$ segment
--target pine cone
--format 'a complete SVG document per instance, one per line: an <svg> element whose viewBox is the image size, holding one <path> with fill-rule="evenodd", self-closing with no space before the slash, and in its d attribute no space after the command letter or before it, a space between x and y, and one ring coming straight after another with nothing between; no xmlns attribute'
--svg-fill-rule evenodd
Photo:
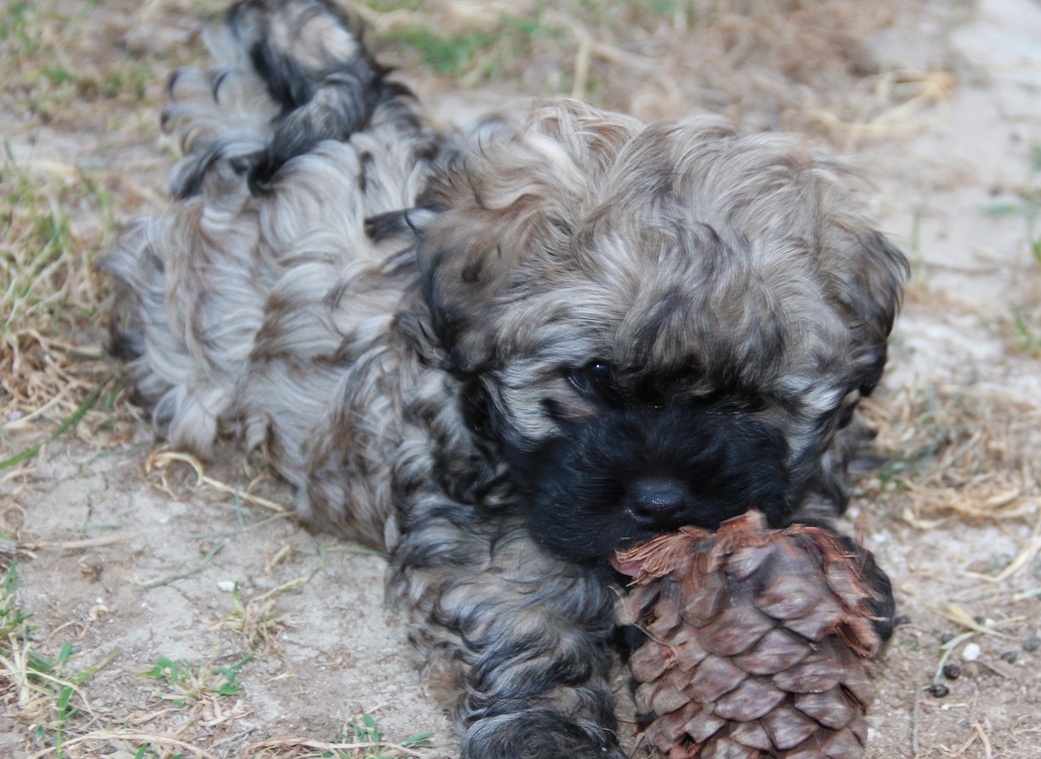
<svg viewBox="0 0 1041 759"><path fill-rule="evenodd" d="M670 759L851 759L862 756L867 730L864 714L875 693L867 670L884 643L873 623L871 604L880 600L863 578L871 553L825 528L797 524L784 530L769 530L761 513L752 511L723 523L716 533L689 527L618 554L616 568L635 577L628 595L619 603L619 623L640 625L650 638L630 657L631 674L641 683L635 695L638 711L653 717L645 738Z"/></svg>

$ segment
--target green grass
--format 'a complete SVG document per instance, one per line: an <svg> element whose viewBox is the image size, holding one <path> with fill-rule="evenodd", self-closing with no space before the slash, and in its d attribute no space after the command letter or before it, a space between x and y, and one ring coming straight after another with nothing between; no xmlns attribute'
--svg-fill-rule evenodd
<svg viewBox="0 0 1041 759"><path fill-rule="evenodd" d="M984 213L992 217L1023 217L1026 245L1035 265L1041 265L1041 231L1038 224L1041 219L1041 145L1032 145L1029 150L1029 160L1027 176L1022 186L1017 189L1019 200L991 204L984 207ZM1012 352L1034 358L1041 357L1041 311L1034 287L1020 303L1014 303L1009 310L1008 316L998 321L1006 345ZM1034 270L1035 278L1041 272Z"/></svg>
<svg viewBox="0 0 1041 759"><path fill-rule="evenodd" d="M387 13L399 10L419 11L423 5L423 0L361 0L361 4L379 13Z"/></svg>
<svg viewBox="0 0 1041 759"><path fill-rule="evenodd" d="M465 79L471 83L494 78L510 65L529 60L538 48L545 53L553 49L566 50L572 46L565 29L546 23L537 8L533 16L528 18L500 14L493 29L475 29L459 34L444 35L431 30L437 25L418 25L401 29L391 29L379 35L380 41L396 49L397 54L411 49L417 54L419 64L440 75L454 79Z"/></svg>
<svg viewBox="0 0 1041 759"><path fill-rule="evenodd" d="M15 591L17 587L17 559L13 559L4 572L0 585L0 641L6 641L13 634L19 633L23 630L30 616L22 611L15 603ZM0 539L14 546L16 541L0 533ZM0 642L0 647L4 644Z"/></svg>
<svg viewBox="0 0 1041 759"><path fill-rule="evenodd" d="M410 62L452 81L454 87L471 87L483 82L516 79L536 60L545 61L547 71L558 72L545 81L542 96L571 92L574 58L578 45L575 30L581 27L597 41L624 40L633 36L634 32L645 33L659 25L663 17L675 12L675 4L671 2L587 2L575 1L552 4L552 12L540 3L524 15L504 13L486 15L475 27L466 29L457 23L445 23L435 8L416 2L409 7L421 23L403 27L398 25L372 34L388 60L415 57ZM604 96L606 88L597 76L585 83L588 96L595 101ZM390 13L396 10L387 3L371 1L365 5L378 13ZM438 32L446 27L456 30L451 33Z"/></svg>
<svg viewBox="0 0 1041 759"><path fill-rule="evenodd" d="M71 318L95 316L102 293L94 282L92 264L113 226L111 205L107 195L84 170L55 164L36 171L32 164L21 164L16 161L10 147L6 146L6 156L0 171L0 224L8 231L0 241L0 323L8 340L16 333L31 326L60 333L68 328ZM101 232L78 233L70 221L68 208L85 205L103 221Z"/></svg>
<svg viewBox="0 0 1041 759"><path fill-rule="evenodd" d="M462 35L449 37L438 36L426 27L419 26L403 30L389 32L383 36L387 41L412 47L418 52L424 65L428 66L441 75L458 76L467 70L476 54L486 50L496 41L497 35L476 31Z"/></svg>
<svg viewBox="0 0 1041 759"><path fill-rule="evenodd" d="M415 735L396 743L388 743L372 715L364 712L355 722L349 722L346 730L334 740L335 743L352 744L374 744L359 750L322 752L321 757L351 757L351 759L402 759L410 754L401 751L399 747L406 749L420 749L429 747L434 733L428 732Z"/></svg>
<svg viewBox="0 0 1041 759"><path fill-rule="evenodd" d="M230 666L225 667L184 660L174 660L161 656L154 667L143 674L143 677L160 681L166 685L166 690L155 692L156 697L169 702L176 708L196 703L208 695L219 696L238 696L244 687L238 676L241 668L253 658L252 652Z"/></svg>
<svg viewBox="0 0 1041 759"><path fill-rule="evenodd" d="M68 722L91 711L82 687L97 673L118 657L119 651L111 652L93 665L74 671L70 664L76 650L72 642L65 644L54 659L48 659L35 650L35 627L30 624L32 615L21 609L17 602L16 593L18 585L17 560L12 560L0 581L0 696L9 707L17 710L13 715L20 713L35 716L32 734L38 745L50 747L56 759L64 759L64 744Z"/></svg>
<svg viewBox="0 0 1041 759"><path fill-rule="evenodd" d="M97 2L82 2L76 11L70 15L36 7L31 3L18 2L0 9L0 76L17 86L8 88L8 93L25 111L46 121L72 116L80 107L100 99L117 101L131 106L147 100L150 85L157 79L150 61L131 51L98 57L91 48L80 51L78 45L89 46L89 40L83 38L86 17Z"/></svg>
<svg viewBox="0 0 1041 759"><path fill-rule="evenodd" d="M1012 344L1014 349L1017 353L1035 357L1041 357L1041 325L1035 324L1024 312L1021 308L1014 305L1011 309L1011 320L1013 331Z"/></svg>
<svg viewBox="0 0 1041 759"><path fill-rule="evenodd" d="M1020 200L1012 202L1000 202L984 206L984 214L995 217L1015 216L1019 215L1024 218L1026 229L1026 239L1029 250L1036 263L1041 264L1041 232L1038 228L1038 222L1041 217L1041 145L1033 145L1029 148L1027 177L1023 185L1016 190Z"/></svg>

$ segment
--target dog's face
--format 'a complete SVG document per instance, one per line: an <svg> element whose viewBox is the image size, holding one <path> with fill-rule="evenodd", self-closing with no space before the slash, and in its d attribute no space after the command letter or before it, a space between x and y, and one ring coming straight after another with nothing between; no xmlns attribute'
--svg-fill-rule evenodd
<svg viewBox="0 0 1041 759"><path fill-rule="evenodd" d="M835 168L779 137L742 137L714 120L648 127L574 104L553 106L535 114L526 131L501 132L461 156L442 174L425 200L430 211L416 215L424 296L433 329L446 353L448 369L463 380L470 416L503 455L526 505L529 526L536 540L572 562L604 562L614 549L684 525L713 526L754 506L779 524L790 514L820 471L822 458L836 431L848 422L857 403L878 381L906 267L903 258L860 218Z"/></svg>

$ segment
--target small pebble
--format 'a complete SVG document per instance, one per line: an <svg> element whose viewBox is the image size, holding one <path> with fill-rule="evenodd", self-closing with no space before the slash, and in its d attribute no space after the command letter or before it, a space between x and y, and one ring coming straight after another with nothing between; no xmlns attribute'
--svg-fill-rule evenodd
<svg viewBox="0 0 1041 759"><path fill-rule="evenodd" d="M1023 647L1026 651L1031 652L1038 650L1041 646L1041 636L1034 635L1027 638L1023 644Z"/></svg>
<svg viewBox="0 0 1041 759"><path fill-rule="evenodd" d="M939 639L941 644L947 644L956 637L953 633L949 632L945 632L947 633L942 634Z"/></svg>
<svg viewBox="0 0 1041 759"><path fill-rule="evenodd" d="M940 684L933 684L926 689L936 698L943 698L949 694L949 689L946 685Z"/></svg>
<svg viewBox="0 0 1041 759"><path fill-rule="evenodd" d="M910 624L911 620L908 615L900 615L895 617L893 621L894 626L901 626Z"/></svg>
<svg viewBox="0 0 1041 759"><path fill-rule="evenodd" d="M986 623L986 619L981 615L977 615L973 617L974 622L979 625L983 625Z"/></svg>
<svg viewBox="0 0 1041 759"><path fill-rule="evenodd" d="M962 652L962 658L966 661L975 661L979 658L981 651L980 646L975 643L969 643L964 648Z"/></svg>
<svg viewBox="0 0 1041 759"><path fill-rule="evenodd" d="M959 665L950 663L944 665L943 670L943 675L947 678L953 680L959 678L961 674L961 669Z"/></svg>
<svg viewBox="0 0 1041 759"><path fill-rule="evenodd" d="M1017 651L1011 651L1003 652L1000 656L1001 659L1011 664L1015 662L1017 657Z"/></svg>

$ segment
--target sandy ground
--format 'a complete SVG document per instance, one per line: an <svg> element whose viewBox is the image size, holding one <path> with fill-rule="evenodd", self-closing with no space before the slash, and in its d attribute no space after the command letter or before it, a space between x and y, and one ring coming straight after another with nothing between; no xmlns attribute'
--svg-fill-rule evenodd
<svg viewBox="0 0 1041 759"><path fill-rule="evenodd" d="M936 506L938 490L899 488L878 475L866 477L848 516L867 527L867 544L892 577L904 623L898 630L878 675L880 698L871 713L871 759L903 757L1034 759L1041 755L1041 653L1023 647L1041 626L1041 565L1036 557L1041 513L1036 468L1041 465L1041 364L1029 330L1039 334L1040 266L1030 246L1041 178L1032 164L1041 134L1041 4L1029 0L982 0L977 7L939 3L911 8L869 44L883 71L943 71L927 107L849 134L844 147L877 187L874 211L884 230L908 252L916 270L893 341L891 368L872 413L882 426L882 446L899 452L947 418L931 407L970 409L965 437L1003 468L1000 483L986 471L943 490L979 507L1015 510L1015 519L983 519ZM384 559L312 534L258 505L196 484L196 475L184 464L146 468L155 441L147 423L123 413L108 431L121 441L100 451L85 436L61 438L0 484L0 531L20 538L18 606L33 615L32 648L52 662L71 643L65 676L107 662L81 689L89 704L64 730L67 756L189 756L290 755L293 737L328 742L352 736L349 723L368 711L391 742L433 731L428 757L453 756L454 743L445 717L424 693L399 623L381 607ZM137 188L118 218L161 203L162 172L171 162L143 121L110 133L103 124L41 123L10 112L1 115L17 160L61 160L72 164L106 162ZM10 689L0 723L0 757L54 756L56 707ZM197 30L199 16L187 2L145 18L147 44L174 51ZM507 99L499 86L448 95L419 72L408 72L420 92L440 101L442 114L457 117ZM983 631L951 655L963 671L943 699L926 690L940 661L942 636L973 631ZM206 473L243 489L257 473L231 448ZM144 675L164 659L187 663L191 676L177 682ZM212 672L240 661L254 649L258 653L238 669L231 695L215 692L229 680ZM253 491L286 504L290 495L284 485L265 479ZM529 94L520 83L509 92L511 104ZM101 341L101 323L83 335L88 343ZM964 657L970 642L981 649L975 662ZM96 17L103 28L107 4L101 2ZM902 86L894 74L876 86ZM981 433L991 423L1002 433ZM150 87L166 73L156 69Z"/></svg>

